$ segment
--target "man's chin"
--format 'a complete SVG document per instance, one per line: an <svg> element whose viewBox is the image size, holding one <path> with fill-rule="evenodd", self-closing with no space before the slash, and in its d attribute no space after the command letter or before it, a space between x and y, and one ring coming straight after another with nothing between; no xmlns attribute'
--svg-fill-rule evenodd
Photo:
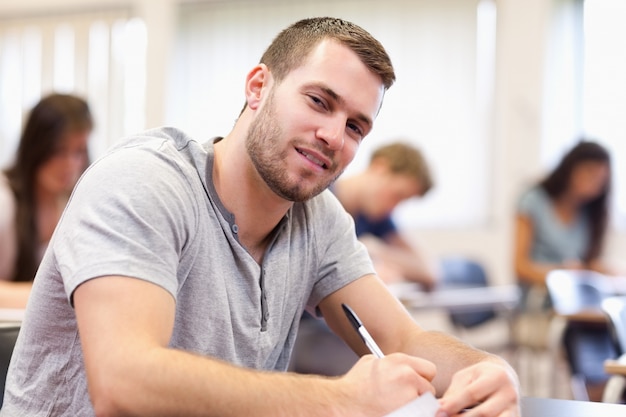
<svg viewBox="0 0 626 417"><path fill-rule="evenodd" d="M304 202L309 200L313 198L318 195L325 190L328 186L322 188L318 187L307 189L300 186L296 186L288 189L284 188L276 188L272 187L273 191L282 198L288 201L295 202Z"/></svg>

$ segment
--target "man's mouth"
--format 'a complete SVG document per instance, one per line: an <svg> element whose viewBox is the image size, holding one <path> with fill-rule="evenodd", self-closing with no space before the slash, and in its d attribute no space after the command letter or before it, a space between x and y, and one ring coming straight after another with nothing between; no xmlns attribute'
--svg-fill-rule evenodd
<svg viewBox="0 0 626 417"><path fill-rule="evenodd" d="M324 169L328 168L327 164L315 156L307 152L300 149L296 148L296 151L305 157L310 161L322 168Z"/></svg>

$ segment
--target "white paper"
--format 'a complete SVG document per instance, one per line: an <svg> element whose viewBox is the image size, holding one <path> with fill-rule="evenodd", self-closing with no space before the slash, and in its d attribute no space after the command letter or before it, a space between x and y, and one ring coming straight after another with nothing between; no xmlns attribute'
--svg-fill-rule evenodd
<svg viewBox="0 0 626 417"><path fill-rule="evenodd" d="M386 417L434 417L439 408L439 403L431 392L427 392L404 406L385 416Z"/></svg>

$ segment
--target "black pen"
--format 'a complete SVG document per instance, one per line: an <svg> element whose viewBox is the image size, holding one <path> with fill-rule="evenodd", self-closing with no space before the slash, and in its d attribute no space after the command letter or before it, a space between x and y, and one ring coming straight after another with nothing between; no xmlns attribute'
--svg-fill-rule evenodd
<svg viewBox="0 0 626 417"><path fill-rule="evenodd" d="M375 342L354 311L347 305L342 303L342 307L348 319L372 354L379 358L384 357L384 354Z"/></svg>

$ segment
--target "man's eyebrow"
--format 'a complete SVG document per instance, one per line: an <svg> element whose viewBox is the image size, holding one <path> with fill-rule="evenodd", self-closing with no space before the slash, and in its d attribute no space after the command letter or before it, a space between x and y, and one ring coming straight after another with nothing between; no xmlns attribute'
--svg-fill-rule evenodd
<svg viewBox="0 0 626 417"><path fill-rule="evenodd" d="M331 97L334 101L341 105L345 104L345 100L333 90L329 87L322 85L317 85L317 87L321 89L324 93ZM362 113L358 113L356 118L366 124L368 129L372 128L373 122L369 117Z"/></svg>

